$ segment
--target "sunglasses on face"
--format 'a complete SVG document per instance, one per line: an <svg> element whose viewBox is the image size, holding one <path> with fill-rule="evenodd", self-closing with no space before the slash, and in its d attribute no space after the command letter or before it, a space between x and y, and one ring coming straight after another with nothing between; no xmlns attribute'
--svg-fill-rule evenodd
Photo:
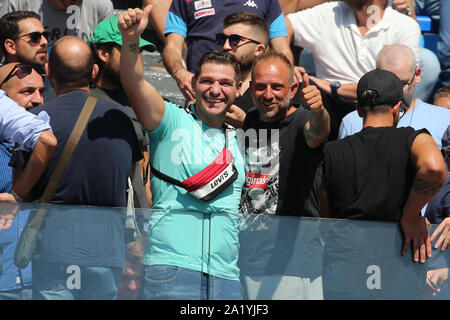
<svg viewBox="0 0 450 320"><path fill-rule="evenodd" d="M33 32L22 35L15 38L14 40L16 40L23 37L28 36L30 37L30 41L34 44L40 43L42 36L44 36L47 41L49 38L49 32L45 31L43 32Z"/></svg>
<svg viewBox="0 0 450 320"><path fill-rule="evenodd" d="M254 42L252 43L260 44L260 42L253 39L252 39L242 36L236 34L226 35L222 33L218 33L217 35L216 33L216 43L221 46L223 46L228 38L230 47L237 47L239 43L243 40L247 40L249 42L245 42L247 43Z"/></svg>
<svg viewBox="0 0 450 320"><path fill-rule="evenodd" d="M20 77L23 77L30 74L31 73L33 68L31 65L23 64L16 64L8 74L5 78L0 84L0 88L9 80L16 74ZM17 72L14 71L18 70L17 71Z"/></svg>

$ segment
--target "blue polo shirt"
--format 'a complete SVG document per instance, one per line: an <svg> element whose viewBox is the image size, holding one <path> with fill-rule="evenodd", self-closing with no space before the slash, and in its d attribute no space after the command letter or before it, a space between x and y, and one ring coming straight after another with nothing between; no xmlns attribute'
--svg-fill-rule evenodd
<svg viewBox="0 0 450 320"><path fill-rule="evenodd" d="M187 57L187 69L193 73L200 58L206 53L210 51L217 51L221 48L215 43L215 35L223 31L223 21L225 17L232 13L245 11L254 13L263 17L269 26L270 39L287 35L284 17L279 4L279 0L174 0L171 5L166 21L165 34L176 33L181 34L186 40L188 48Z"/></svg>

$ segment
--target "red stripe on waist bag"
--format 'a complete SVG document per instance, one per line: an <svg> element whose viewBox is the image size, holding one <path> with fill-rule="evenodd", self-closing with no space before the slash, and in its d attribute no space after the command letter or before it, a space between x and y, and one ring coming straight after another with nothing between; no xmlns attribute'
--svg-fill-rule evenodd
<svg viewBox="0 0 450 320"><path fill-rule="evenodd" d="M219 175L223 171L227 168L227 167L232 161L232 155L230 151L225 147L220 154L216 158L213 162L204 169L185 180L182 183L185 189L189 192L195 191L209 182Z"/></svg>

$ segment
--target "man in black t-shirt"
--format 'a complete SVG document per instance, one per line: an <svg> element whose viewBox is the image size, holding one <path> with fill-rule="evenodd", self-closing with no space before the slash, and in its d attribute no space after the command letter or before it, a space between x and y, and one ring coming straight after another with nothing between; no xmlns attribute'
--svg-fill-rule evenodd
<svg viewBox="0 0 450 320"><path fill-rule="evenodd" d="M122 269L125 268L124 210L110 207L126 207L126 194L128 178L132 164L140 160L142 156L131 120L121 106L106 100L99 99L52 197L51 204L71 204L76 206L52 207L46 215L40 233L35 256L33 258L33 299L115 299ZM31 192L36 199L40 198L62 153L80 113L89 95L89 80L98 70L89 47L83 40L73 36L67 36L58 40L52 49L46 71L58 97L43 105L30 111L37 114L44 109L49 115L51 125L58 142L58 146L45 172ZM22 167L20 160L15 153L15 166ZM97 206L84 209L78 205Z"/></svg>
<svg viewBox="0 0 450 320"><path fill-rule="evenodd" d="M298 84L294 79L293 68L281 54L270 51L264 53L257 57L252 74L250 89L257 108L247 114L244 124L245 135L248 140L246 151L246 181L242 194L240 211L244 213L293 215L294 216L319 216L318 193L320 183L317 179L322 158L321 146L326 139L329 132L329 117L327 112L323 107L319 90L314 86L310 86L306 73L303 81L305 86L302 90L301 94L310 110L301 110L294 107L291 103L291 99L297 92Z"/></svg>
<svg viewBox="0 0 450 320"><path fill-rule="evenodd" d="M146 128L144 129L130 105L128 98L120 82L120 62L121 54L122 36L118 27L118 17L114 16L100 22L95 29L92 35L92 39L90 45L95 57L95 62L99 67L99 72L90 90L92 95L108 100L113 101L123 106L131 117L143 154L144 159L140 160L138 165L132 167L131 181L133 189L134 208L151 208L151 196L149 176L149 141ZM139 43L140 50L154 51L155 47L152 43L140 38Z"/></svg>
<svg viewBox="0 0 450 320"><path fill-rule="evenodd" d="M416 131L411 127L395 128L399 118L399 110L403 97L402 84L396 75L388 71L376 69L364 75L358 83L357 91L358 97L358 114L363 117L363 131L340 140L331 142L325 146L323 196L323 217L394 221L399 221L404 235L402 254L405 255L412 240L414 261L425 262L426 257L431 257L431 245L425 218L420 215L420 211L425 204L430 201L443 185L446 170L443 159L435 142L426 129Z"/></svg>
<svg viewBox="0 0 450 320"><path fill-rule="evenodd" d="M243 281L249 299L292 299L291 291L284 285L288 282L295 290L295 295L302 299L322 299L322 287L320 273L321 264L316 261L308 260L305 265L298 265L295 272L285 269L292 258L286 244L293 245L297 242L299 234L290 230L298 230L285 225L299 223L298 219L272 219L267 215L302 216L319 216L320 167L322 159L322 145L328 135L330 128L329 116L322 104L320 92L315 86L309 86L308 76L304 74L303 82L305 86L300 93L310 110L301 110L292 105L291 100L298 90L298 84L294 79L293 67L283 55L276 52L269 51L257 56L253 69L250 89L257 108L247 114L244 124L246 142L246 180L241 197L240 210L246 222L240 233L240 242L247 244L241 247L239 260L242 272ZM318 233L312 232L299 240L309 244L305 255L311 257L320 257L321 246ZM260 288L272 287L273 283L280 284L275 293ZM278 236L283 233L283 242ZM302 296L303 292L308 292L307 296ZM256 286L258 293L254 295ZM275 267L272 261L277 261Z"/></svg>

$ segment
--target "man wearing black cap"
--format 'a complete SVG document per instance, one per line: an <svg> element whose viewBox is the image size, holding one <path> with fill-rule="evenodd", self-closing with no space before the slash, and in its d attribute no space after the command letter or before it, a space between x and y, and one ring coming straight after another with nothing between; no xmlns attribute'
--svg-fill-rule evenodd
<svg viewBox="0 0 450 320"><path fill-rule="evenodd" d="M427 228L426 219L420 215L420 210L441 188L445 179L446 171L443 158L434 140L426 129L416 130L410 127L396 128L399 117L399 110L403 97L402 84L396 75L388 71L376 69L365 74L360 80L357 87L358 103L357 107L358 113L363 119L363 130L356 134L327 144L325 148L324 173L322 189L322 215L328 217L372 220L399 221L404 235L404 242L401 255L405 255L412 240L413 243L413 257L415 262L423 262L431 256L431 244Z"/></svg>

